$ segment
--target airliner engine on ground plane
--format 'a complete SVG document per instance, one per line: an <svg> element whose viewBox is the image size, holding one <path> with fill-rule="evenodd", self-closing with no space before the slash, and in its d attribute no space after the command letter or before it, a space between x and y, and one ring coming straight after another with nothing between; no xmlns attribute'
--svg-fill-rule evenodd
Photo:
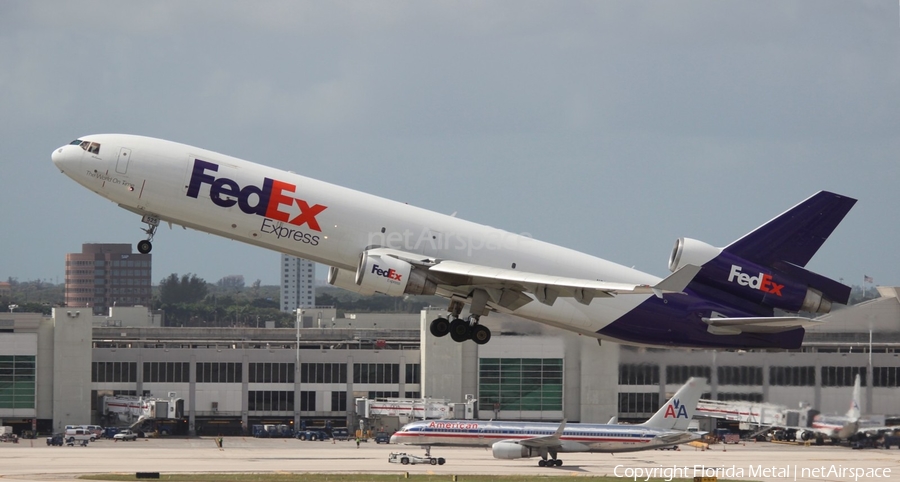
<svg viewBox="0 0 900 482"><path fill-rule="evenodd" d="M147 253L161 220L330 265L329 283L361 294L436 294L449 299L448 314L432 321L430 329L435 336L450 335L454 341L488 342L492 333L479 320L494 310L601 339L637 345L734 348L799 348L807 325L819 323L798 313L829 313L833 303L846 304L851 288L803 268L855 203L853 199L823 190L722 249L686 237L678 240L668 262L672 274L663 279L589 255L522 236L187 145L134 135L102 134L82 137L52 152L53 163L71 179L141 217L148 237L138 243L138 251ZM468 303L469 316L461 315Z"/></svg>

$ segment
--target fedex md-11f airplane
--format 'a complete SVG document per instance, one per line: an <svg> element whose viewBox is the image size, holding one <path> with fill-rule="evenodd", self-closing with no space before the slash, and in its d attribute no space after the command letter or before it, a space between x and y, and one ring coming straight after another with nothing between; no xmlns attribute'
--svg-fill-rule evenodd
<svg viewBox="0 0 900 482"><path fill-rule="evenodd" d="M690 378L647 422L635 425L615 424L560 423L464 420L425 420L413 422L405 425L391 436L391 443L418 445L426 448L426 456L430 458L430 447L435 446L454 446L491 447L494 458L501 459L516 459L540 456L539 466L562 466L562 460L558 458L558 453L573 452L595 452L608 453L629 452L668 447L697 440L700 436L687 430L696 410L702 392L708 388L705 378Z"/></svg>
<svg viewBox="0 0 900 482"><path fill-rule="evenodd" d="M492 311L503 312L592 337L628 344L712 348L798 348L807 326L818 322L799 313L827 313L834 303L846 304L851 288L803 268L856 202L852 198L821 191L722 249L690 238L678 239L668 262L672 274L663 279L596 257L515 234L191 146L135 135L103 134L82 137L53 151L51 160L62 172L92 191L141 216L148 236L137 244L139 253L148 253L160 222L175 224L330 265L328 283L362 294L437 294L449 300L448 314L431 321L430 330L435 337L449 335L456 342L488 343L492 332L478 321ZM468 303L469 316L461 315Z"/></svg>

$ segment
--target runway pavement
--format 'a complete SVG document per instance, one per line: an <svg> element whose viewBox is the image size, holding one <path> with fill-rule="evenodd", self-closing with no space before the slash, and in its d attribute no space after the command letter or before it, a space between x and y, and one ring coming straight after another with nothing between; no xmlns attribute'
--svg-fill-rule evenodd
<svg viewBox="0 0 900 482"><path fill-rule="evenodd" d="M424 450L414 446L377 445L373 442L363 443L358 450L354 442L302 441L291 439L258 439L238 437L225 437L222 450L216 446L214 438L170 439L141 439L135 442L98 441L86 447L48 447L43 439L22 441L18 444L0 444L0 478L4 481L30 481L39 480L70 481L83 474L120 472L205 473L291 472L378 473L495 474L598 475L618 476L625 480L644 480L648 475L661 478L717 475L721 478L772 481L853 481L900 480L900 450L854 450L844 447L789 446L761 442L742 445L715 446L707 451L684 446L678 451L649 451L620 454L560 454L564 466L556 468L539 468L536 459L498 460L493 458L490 451L482 448L432 448L432 455L447 458L444 466L421 465L409 466L387 463L389 452L400 451L422 454Z"/></svg>

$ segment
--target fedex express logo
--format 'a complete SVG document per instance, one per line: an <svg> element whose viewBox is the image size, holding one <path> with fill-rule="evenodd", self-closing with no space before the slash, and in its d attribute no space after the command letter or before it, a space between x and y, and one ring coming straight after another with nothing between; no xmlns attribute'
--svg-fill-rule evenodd
<svg viewBox="0 0 900 482"><path fill-rule="evenodd" d="M745 286L778 296L782 296L781 290L785 285L774 283L772 275L761 273L757 276L753 277L747 274L742 272L742 267L733 264L727 281L732 282L737 282L740 286Z"/></svg>
<svg viewBox="0 0 900 482"><path fill-rule="evenodd" d="M673 398L671 403L667 405L665 413L663 418L682 418L689 419L688 413L687 413L685 405L681 404L679 400Z"/></svg>
<svg viewBox="0 0 900 482"><path fill-rule="evenodd" d="M307 201L290 195L295 193L296 185L263 177L263 186L250 185L242 187L234 180L224 177L217 177L207 172L217 172L219 168L218 164L195 159L187 194L188 197L198 198L201 186L205 184L209 184L209 196L213 203L221 207L231 207L237 204L243 213L257 215L298 226L306 225L310 230L322 232L316 216L326 209L326 206L318 204L310 205ZM275 232L276 228L273 224L271 233L281 235Z"/></svg>
<svg viewBox="0 0 900 482"><path fill-rule="evenodd" d="M402 275L393 268L387 270L380 268L377 264L373 264L372 273L378 276L384 277L391 281L400 282L402 277Z"/></svg>

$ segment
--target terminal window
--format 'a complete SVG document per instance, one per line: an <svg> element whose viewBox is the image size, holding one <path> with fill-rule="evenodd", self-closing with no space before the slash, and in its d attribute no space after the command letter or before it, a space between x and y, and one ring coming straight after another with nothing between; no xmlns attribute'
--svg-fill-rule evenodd
<svg viewBox="0 0 900 482"><path fill-rule="evenodd" d="M659 366L646 364L623 364L619 366L619 385L659 385Z"/></svg>
<svg viewBox="0 0 900 482"><path fill-rule="evenodd" d="M711 368L708 366L696 366L674 365L666 366L666 384L684 384L692 377L700 377L709 380L711 377Z"/></svg>
<svg viewBox="0 0 900 482"><path fill-rule="evenodd" d="M658 392L650 393L619 393L618 398L618 411L623 414L648 414L656 412L660 406Z"/></svg>
<svg viewBox="0 0 900 482"><path fill-rule="evenodd" d="M0 408L14 409L19 408L35 408L36 378L36 356L12 355L0 356Z"/></svg>
<svg viewBox="0 0 900 482"><path fill-rule="evenodd" d="M347 383L347 363L301 363L301 369L300 373L301 383Z"/></svg>
<svg viewBox="0 0 900 482"><path fill-rule="evenodd" d="M772 366L770 369L769 384L775 386L815 386L815 366Z"/></svg>
<svg viewBox="0 0 900 482"><path fill-rule="evenodd" d="M499 410L540 411L562 411L563 359L517 358L481 358L479 362L479 403L485 407L499 406Z"/></svg>
<svg viewBox="0 0 900 482"><path fill-rule="evenodd" d="M822 386L854 386L856 375L859 373L862 387L867 384L866 377L866 367L833 366L821 366Z"/></svg>
<svg viewBox="0 0 900 482"><path fill-rule="evenodd" d="M354 383L385 384L393 384L400 383L399 368L399 364L383 363L354 363Z"/></svg>
<svg viewBox="0 0 900 482"><path fill-rule="evenodd" d="M97 382L118 383L125 382L132 383L137 382L137 362L92 362L92 382Z"/></svg>

